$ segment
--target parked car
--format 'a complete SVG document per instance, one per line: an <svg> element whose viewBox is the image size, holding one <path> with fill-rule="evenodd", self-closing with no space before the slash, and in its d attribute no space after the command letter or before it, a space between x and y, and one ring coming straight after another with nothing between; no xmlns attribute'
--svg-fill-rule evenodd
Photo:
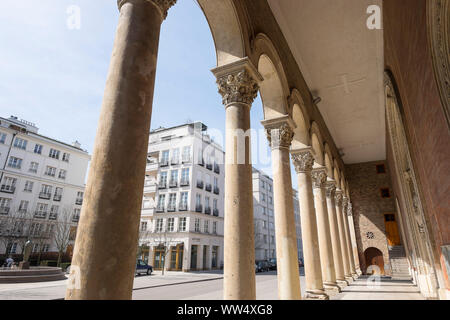
<svg viewBox="0 0 450 320"><path fill-rule="evenodd" d="M147 275L151 275L153 271L153 267L147 264L147 263L140 259L137 260L135 275L139 275L142 273L146 273Z"/></svg>
<svg viewBox="0 0 450 320"><path fill-rule="evenodd" d="M268 261L257 261L256 264L256 272L266 272L270 270L270 266Z"/></svg>
<svg viewBox="0 0 450 320"><path fill-rule="evenodd" d="M277 262L275 258L271 258L273 259L269 259L269 266L270 270L277 270Z"/></svg>

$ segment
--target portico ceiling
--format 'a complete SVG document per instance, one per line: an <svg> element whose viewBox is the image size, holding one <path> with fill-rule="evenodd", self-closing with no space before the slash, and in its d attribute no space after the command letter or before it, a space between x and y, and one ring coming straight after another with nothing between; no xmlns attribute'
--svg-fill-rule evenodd
<svg viewBox="0 0 450 320"><path fill-rule="evenodd" d="M382 5L382 0L267 0L313 95L323 98L318 107L337 146L342 152L344 162L348 164L380 160L386 159L385 142L385 119L383 78L384 70L383 47L383 30L369 30L366 24L368 17L367 8L371 5Z"/></svg>

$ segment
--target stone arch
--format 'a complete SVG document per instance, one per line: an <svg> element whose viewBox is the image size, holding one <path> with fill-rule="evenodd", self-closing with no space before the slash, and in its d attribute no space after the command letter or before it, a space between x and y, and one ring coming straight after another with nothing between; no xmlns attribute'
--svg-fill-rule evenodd
<svg viewBox="0 0 450 320"><path fill-rule="evenodd" d="M311 145L314 152L315 161L317 165L322 166L324 166L323 144L323 140L320 131L319 127L316 122L313 122L311 126L310 133L311 141Z"/></svg>
<svg viewBox="0 0 450 320"><path fill-rule="evenodd" d="M264 116L264 120L267 120L280 117L292 113L288 110L287 99L289 95L289 88L287 80L281 60L274 46L270 40L266 35L259 33L254 40L254 57L256 57L257 64L257 68L264 80L260 84L260 92L263 105Z"/></svg>
<svg viewBox="0 0 450 320"><path fill-rule="evenodd" d="M366 274L374 274L383 275L385 274L384 267L384 260L382 251L377 248L373 247L369 247L364 251L365 273Z"/></svg>
<svg viewBox="0 0 450 320"><path fill-rule="evenodd" d="M292 91L288 100L288 108L291 112L293 120L297 128L294 131L294 136L292 144L292 149L301 149L311 145L311 140L309 135L310 125L309 127L310 122L308 113L306 109L304 101L301 95L298 90L294 88Z"/></svg>
<svg viewBox="0 0 450 320"><path fill-rule="evenodd" d="M334 168L333 172L334 172L333 176L336 183L336 188L339 188L340 190L340 172L338 164L337 166L337 161L335 158L333 162L334 164Z"/></svg>
<svg viewBox="0 0 450 320"><path fill-rule="evenodd" d="M330 179L334 179L333 159L329 145L326 143L325 142L324 149L324 164L327 170L327 174Z"/></svg>
<svg viewBox="0 0 450 320"><path fill-rule="evenodd" d="M243 58L246 56L245 32L240 21L236 8L232 0L197 0L197 1L207 20L214 40L217 60L217 66L222 66Z"/></svg>

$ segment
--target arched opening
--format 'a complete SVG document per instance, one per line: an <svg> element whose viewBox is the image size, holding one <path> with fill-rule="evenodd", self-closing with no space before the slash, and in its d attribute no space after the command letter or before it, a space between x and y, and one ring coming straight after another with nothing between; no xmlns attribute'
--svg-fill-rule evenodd
<svg viewBox="0 0 450 320"><path fill-rule="evenodd" d="M327 172L328 178L333 179L334 179L334 175L333 162L331 154L329 147L327 143L325 143L325 144L324 163L327 170Z"/></svg>
<svg viewBox="0 0 450 320"><path fill-rule="evenodd" d="M374 247L369 247L364 251L365 265L365 274L370 274L383 275L385 274L384 267L384 261L382 252L378 249Z"/></svg>
<svg viewBox="0 0 450 320"><path fill-rule="evenodd" d="M296 126L294 130L294 136L292 144L292 149L302 149L310 145L311 143L309 135L309 122L310 124L308 113L305 107L304 101L301 95L297 89L293 89L289 98L289 109L292 114L292 118Z"/></svg>

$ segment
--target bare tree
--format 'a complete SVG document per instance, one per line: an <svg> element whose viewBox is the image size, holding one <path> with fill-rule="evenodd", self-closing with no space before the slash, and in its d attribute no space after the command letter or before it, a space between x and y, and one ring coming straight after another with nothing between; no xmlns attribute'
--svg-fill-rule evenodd
<svg viewBox="0 0 450 320"><path fill-rule="evenodd" d="M158 232L154 233L154 240L158 245L158 249L163 252L162 267L162 275L164 275L165 268L165 264L167 259L167 257L170 252L171 246L173 243L172 232L169 232L166 227L165 230L161 232Z"/></svg>
<svg viewBox="0 0 450 320"><path fill-rule="evenodd" d="M72 239L73 229L75 225L72 221L71 211L66 208L65 207L62 211L60 216L54 227L53 238L55 244L58 251L58 256L57 265L59 268L61 261L62 255L66 250Z"/></svg>
<svg viewBox="0 0 450 320"><path fill-rule="evenodd" d="M21 245L23 250L23 244L27 241L26 236L27 238L26 232L31 218L26 210L25 210L15 208L5 216L0 216L0 241L3 245L5 249L6 254L9 254L11 249L12 244L16 242Z"/></svg>

